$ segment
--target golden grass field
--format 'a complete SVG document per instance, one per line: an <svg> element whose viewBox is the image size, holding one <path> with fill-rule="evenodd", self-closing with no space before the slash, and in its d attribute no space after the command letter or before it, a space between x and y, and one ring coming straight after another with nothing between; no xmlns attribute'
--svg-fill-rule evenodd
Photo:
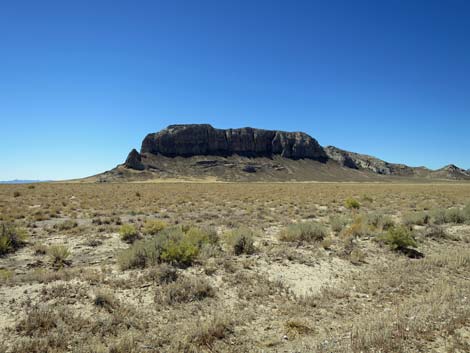
<svg viewBox="0 0 470 353"><path fill-rule="evenodd" d="M165 183L49 183L29 185L0 185L0 353L71 352L75 353L208 352L470 352L470 184L323 183Z"/></svg>

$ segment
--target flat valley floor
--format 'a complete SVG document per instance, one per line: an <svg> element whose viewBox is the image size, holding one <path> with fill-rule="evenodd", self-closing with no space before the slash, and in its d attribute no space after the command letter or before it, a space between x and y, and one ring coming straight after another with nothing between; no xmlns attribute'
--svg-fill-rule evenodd
<svg viewBox="0 0 470 353"><path fill-rule="evenodd" d="M21 185L0 185L0 353L46 353L236 352L470 352L470 183L423 184L373 183L181 183L118 183L108 184L52 183Z"/></svg>

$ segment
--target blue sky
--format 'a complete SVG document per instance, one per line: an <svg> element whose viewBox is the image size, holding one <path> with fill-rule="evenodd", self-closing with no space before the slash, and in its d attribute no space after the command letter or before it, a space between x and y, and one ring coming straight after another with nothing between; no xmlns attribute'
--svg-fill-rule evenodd
<svg viewBox="0 0 470 353"><path fill-rule="evenodd" d="M250 126L263 128L306 131L324 145L333 145L353 151L371 154L389 161L437 168L451 162L470 169L470 2L464 0L276 1L117 1L27 1L17 0L0 2L0 113L2 136L0 140L0 179L61 179L87 176L107 170L122 162L131 148L139 148L144 135L174 123L208 123L221 128Z"/></svg>

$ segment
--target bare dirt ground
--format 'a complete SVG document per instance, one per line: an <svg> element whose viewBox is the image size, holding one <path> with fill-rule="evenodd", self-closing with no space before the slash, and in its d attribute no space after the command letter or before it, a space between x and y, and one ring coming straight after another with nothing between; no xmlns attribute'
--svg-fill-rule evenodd
<svg viewBox="0 0 470 353"><path fill-rule="evenodd" d="M111 353L150 352L470 352L470 184L290 183L151 183L103 184L0 185L1 236L0 245L0 352L16 353L23 352L107 352ZM15 247L11 239L15 234L21 239ZM1 243L8 235L10 242Z"/></svg>

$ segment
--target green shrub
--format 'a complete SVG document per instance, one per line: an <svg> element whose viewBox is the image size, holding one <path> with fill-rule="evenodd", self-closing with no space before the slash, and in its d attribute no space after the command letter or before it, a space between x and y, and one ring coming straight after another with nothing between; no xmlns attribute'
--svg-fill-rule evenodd
<svg viewBox="0 0 470 353"><path fill-rule="evenodd" d="M202 247L217 241L216 234L215 236L209 231L191 227L186 229L185 233L181 227L164 228L158 235L149 239L145 239L137 241L129 248L120 253L118 259L120 266L123 270L133 268L142 268L160 263L165 262L177 265L183 265L187 266L191 265L198 255Z"/></svg>
<svg viewBox="0 0 470 353"><path fill-rule="evenodd" d="M156 220L148 219L144 224L144 225L142 230L144 234L153 235L155 235L168 226L166 222L160 220Z"/></svg>
<svg viewBox="0 0 470 353"><path fill-rule="evenodd" d="M311 242L309 243L320 241L324 239L326 235L326 230L321 224L313 222L302 223L292 224L285 228L280 234L280 240L290 242L298 241Z"/></svg>
<svg viewBox="0 0 470 353"><path fill-rule="evenodd" d="M16 227L12 224L4 224L6 223L0 225L0 255L3 255L7 253L15 251L24 245L27 238L27 234L25 230Z"/></svg>
<svg viewBox="0 0 470 353"><path fill-rule="evenodd" d="M209 244L213 245L218 244L219 238L215 229L211 228L199 228L191 226L184 229L185 234L200 248L205 244Z"/></svg>
<svg viewBox="0 0 470 353"><path fill-rule="evenodd" d="M161 244L160 260L163 262L185 265L190 265L198 255L200 249L197 243L187 236L186 233L180 232L182 233L173 233L173 235L165 239L164 243Z"/></svg>
<svg viewBox="0 0 470 353"><path fill-rule="evenodd" d="M51 259L53 266L58 267L62 267L67 264L70 262L67 260L70 255L70 251L69 250L66 246L62 245L53 245L48 248L48 254Z"/></svg>
<svg viewBox="0 0 470 353"><path fill-rule="evenodd" d="M384 242L389 245L392 250L403 250L409 247L417 247L417 243L413 237L412 231L406 226L395 226L397 227L390 228L385 235L381 236L380 239Z"/></svg>
<svg viewBox="0 0 470 353"><path fill-rule="evenodd" d="M467 217L467 212L470 212L470 206L467 210L467 208L461 209L457 208L443 209L436 209L431 212L431 218L434 224L456 223L460 224L465 222L468 218Z"/></svg>
<svg viewBox="0 0 470 353"><path fill-rule="evenodd" d="M138 237L138 233L137 230L133 224L125 224L120 227L119 232L120 236L122 240L129 243L133 243Z"/></svg>
<svg viewBox="0 0 470 353"><path fill-rule="evenodd" d="M421 226L425 225L429 223L429 218L430 218L428 214L424 212L411 212L413 213L408 213L403 216L402 219L403 224L404 224L408 226L417 225L421 225Z"/></svg>
<svg viewBox="0 0 470 353"><path fill-rule="evenodd" d="M252 254L255 252L254 239L254 232L247 228L238 228L231 231L226 234L226 241L228 245L231 252L236 255L247 254Z"/></svg>
<svg viewBox="0 0 470 353"><path fill-rule="evenodd" d="M345 207L349 209L358 209L360 208L360 204L356 199L352 198L349 198L345 200Z"/></svg>

